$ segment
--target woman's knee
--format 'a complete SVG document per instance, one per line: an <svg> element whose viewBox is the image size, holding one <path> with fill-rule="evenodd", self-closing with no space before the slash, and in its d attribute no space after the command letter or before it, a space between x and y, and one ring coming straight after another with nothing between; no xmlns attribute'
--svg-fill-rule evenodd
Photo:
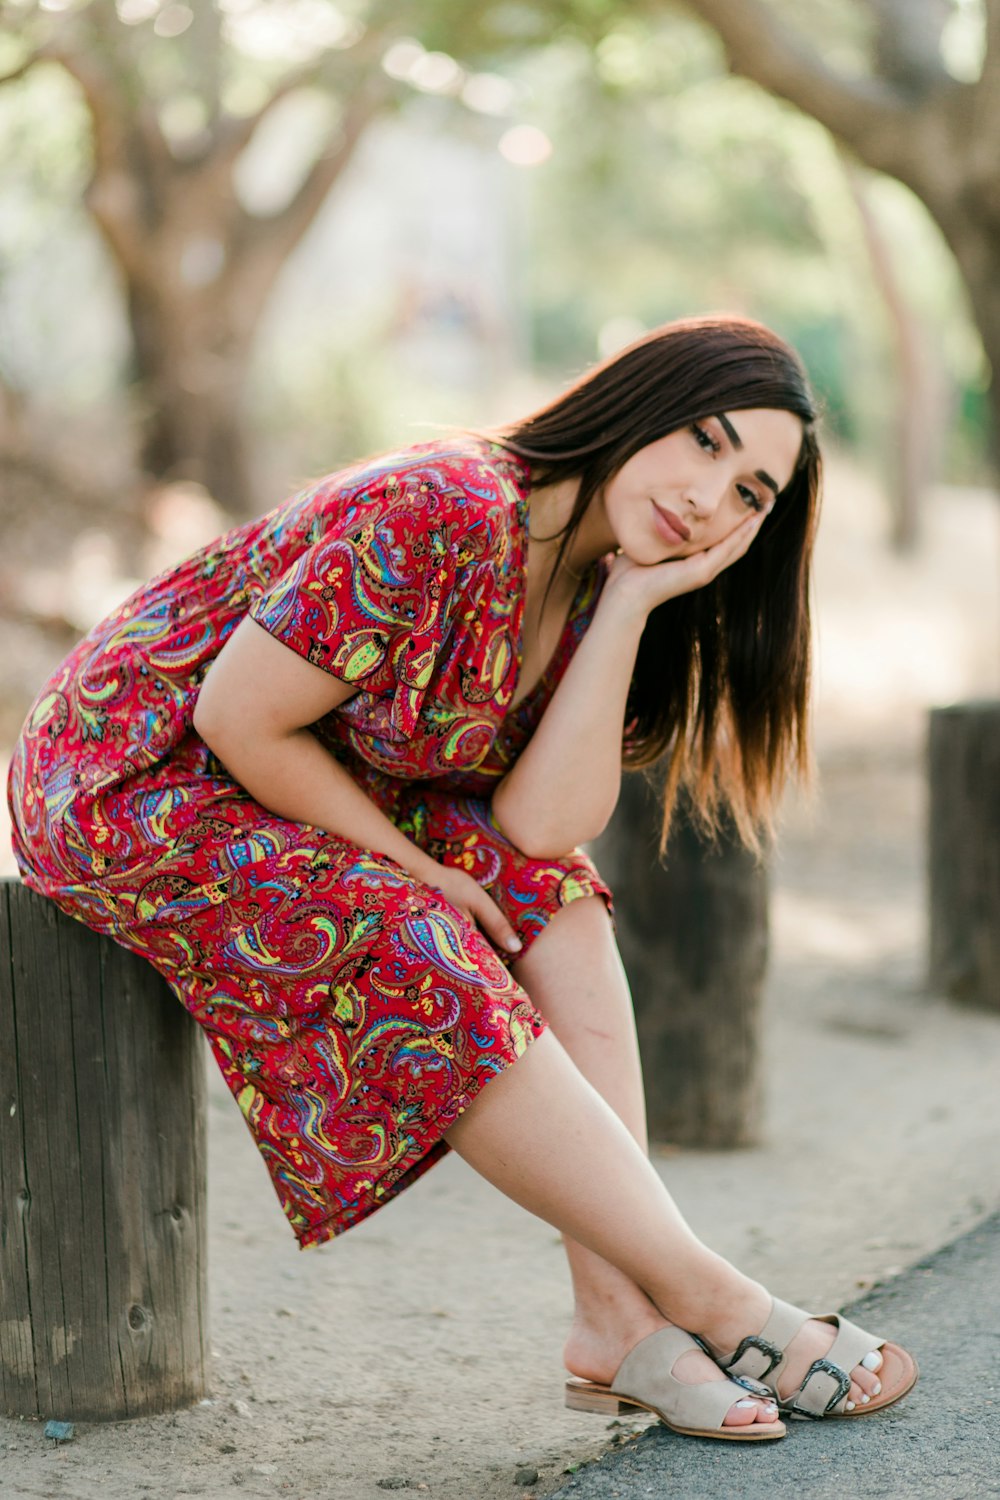
<svg viewBox="0 0 1000 1500"><path fill-rule="evenodd" d="M515 973L524 965L556 959L562 960L569 954L591 953L615 945L614 929L608 904L602 893L582 895L556 908L534 935L529 950L516 960Z"/></svg>

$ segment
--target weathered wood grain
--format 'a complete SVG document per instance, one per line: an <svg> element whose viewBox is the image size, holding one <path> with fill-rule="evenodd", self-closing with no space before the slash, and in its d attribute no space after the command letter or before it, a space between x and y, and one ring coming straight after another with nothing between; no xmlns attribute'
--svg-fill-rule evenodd
<svg viewBox="0 0 1000 1500"><path fill-rule="evenodd" d="M198 1027L152 968L14 881L0 881L0 1406L6 1413L83 1420L134 1416L189 1404L205 1393L208 1379L207 1268L205 1196L205 1054Z"/></svg>
<svg viewBox="0 0 1000 1500"><path fill-rule="evenodd" d="M1000 1011L1000 702L966 702L931 711L928 741L929 824L928 834L930 973L931 984L959 1002L991 1011Z"/></svg>
<svg viewBox="0 0 1000 1500"><path fill-rule="evenodd" d="M596 862L614 894L619 947L632 990L643 1069L651 1140L692 1146L727 1147L754 1145L760 1137L762 1094L759 1060L760 1011L768 951L768 878L766 868L736 842L724 838L716 848L706 843L680 811L675 819L664 864L656 856L660 818L657 798L642 774L624 776L621 797L611 825L595 847Z"/></svg>

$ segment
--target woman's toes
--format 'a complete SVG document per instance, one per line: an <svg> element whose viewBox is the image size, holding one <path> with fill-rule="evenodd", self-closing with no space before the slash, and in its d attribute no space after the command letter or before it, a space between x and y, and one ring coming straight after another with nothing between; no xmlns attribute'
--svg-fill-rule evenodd
<svg viewBox="0 0 1000 1500"><path fill-rule="evenodd" d="M731 1426L751 1425L756 1422L769 1422L777 1420L777 1409L772 1405L767 1405L751 1398L744 1398L735 1402L726 1415L724 1425Z"/></svg>
<svg viewBox="0 0 1000 1500"><path fill-rule="evenodd" d="M881 1370L883 1363L883 1357L880 1350L874 1350L865 1356L860 1363L862 1368L873 1372L877 1372Z"/></svg>
<svg viewBox="0 0 1000 1500"><path fill-rule="evenodd" d="M881 1384L878 1375L858 1365L852 1372L852 1392L851 1399L865 1403L880 1392ZM857 1387L859 1396L853 1396L853 1387Z"/></svg>

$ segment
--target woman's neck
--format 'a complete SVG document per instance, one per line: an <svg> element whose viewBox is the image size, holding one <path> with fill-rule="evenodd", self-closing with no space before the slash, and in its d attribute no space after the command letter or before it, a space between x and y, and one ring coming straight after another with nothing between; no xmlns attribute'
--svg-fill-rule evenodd
<svg viewBox="0 0 1000 1500"><path fill-rule="evenodd" d="M529 554L546 571L551 568L563 539L561 534L572 513L579 489L579 479L574 478L534 489L530 493L528 512ZM601 494L593 497L572 538L560 565L560 572L580 578L598 558L615 549L616 540L608 522Z"/></svg>

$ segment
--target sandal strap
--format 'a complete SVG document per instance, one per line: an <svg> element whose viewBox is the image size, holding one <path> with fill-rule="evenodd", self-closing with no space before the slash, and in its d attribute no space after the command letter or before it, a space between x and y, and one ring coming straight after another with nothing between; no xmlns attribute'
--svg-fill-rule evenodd
<svg viewBox="0 0 1000 1500"><path fill-rule="evenodd" d="M766 1383L770 1389L775 1390L779 1370L784 1360L785 1350L794 1337L809 1319L810 1314L778 1298L773 1298L770 1316L760 1333L745 1337L733 1353L719 1359L720 1365L733 1376L746 1376Z"/></svg>
<svg viewBox="0 0 1000 1500"><path fill-rule="evenodd" d="M837 1327L837 1336L824 1358L814 1361L797 1391L781 1403L782 1408L807 1416L820 1417L842 1408L849 1391L851 1372L867 1354L879 1348L886 1341L867 1332L858 1325L838 1314L818 1315L820 1321L830 1322Z"/></svg>
<svg viewBox="0 0 1000 1500"><path fill-rule="evenodd" d="M834 1317L838 1325L838 1334L825 1358L839 1366L849 1373L866 1355L879 1349L885 1343L885 1339L868 1332L850 1320L835 1313Z"/></svg>
<svg viewBox="0 0 1000 1500"><path fill-rule="evenodd" d="M704 1430L723 1427L726 1416L734 1402L745 1397L745 1391L732 1381L711 1381L693 1385L679 1380L672 1374L673 1367L682 1354L699 1347L693 1338L681 1329L671 1326L657 1331L643 1339L626 1355L610 1386L611 1391L627 1399L632 1398L658 1409L673 1425Z"/></svg>
<svg viewBox="0 0 1000 1500"><path fill-rule="evenodd" d="M837 1365L825 1359L817 1359L810 1367L799 1389L788 1398L780 1402L781 1409L809 1417L819 1418L828 1415L846 1398L850 1385L850 1376Z"/></svg>

